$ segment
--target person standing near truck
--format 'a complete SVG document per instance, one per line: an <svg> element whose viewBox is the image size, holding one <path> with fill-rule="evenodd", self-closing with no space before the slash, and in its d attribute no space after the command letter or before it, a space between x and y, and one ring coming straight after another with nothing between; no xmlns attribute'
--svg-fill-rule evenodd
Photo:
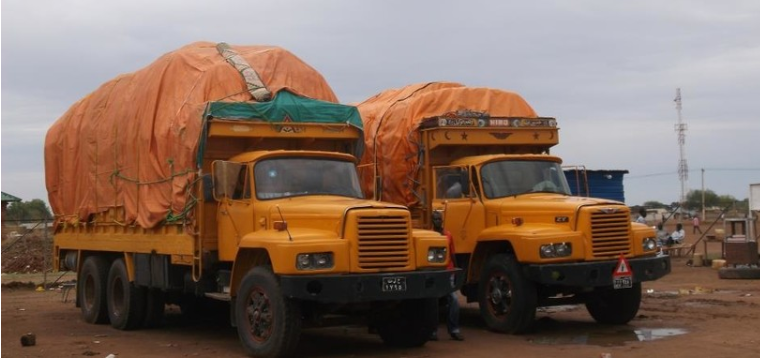
<svg viewBox="0 0 760 358"><path fill-rule="evenodd" d="M458 341L463 341L464 338L459 327L459 314L460 309L456 290L443 297L445 297L448 308L447 313L447 329L452 339ZM455 250L453 238L449 231L443 229L443 222L441 212L435 211L432 216L432 221L434 230L446 236L448 241L448 248L450 259L448 268L452 270L455 266ZM431 333L430 340L433 341L438 341L437 328Z"/></svg>
<svg viewBox="0 0 760 358"><path fill-rule="evenodd" d="M703 234L703 233L700 226L700 219L698 215L694 215L693 219L692 220L693 225L693 229L692 233L695 234L698 232L700 233L698 234Z"/></svg>

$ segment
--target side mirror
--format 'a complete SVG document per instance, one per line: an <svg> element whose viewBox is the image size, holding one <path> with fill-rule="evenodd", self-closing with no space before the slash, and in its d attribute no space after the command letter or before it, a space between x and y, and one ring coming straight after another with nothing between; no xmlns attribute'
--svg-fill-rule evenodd
<svg viewBox="0 0 760 358"><path fill-rule="evenodd" d="M238 163L218 160L211 163L213 176L212 180L213 194L213 198L218 201L224 198L233 198L239 179L241 170L245 170L245 165Z"/></svg>

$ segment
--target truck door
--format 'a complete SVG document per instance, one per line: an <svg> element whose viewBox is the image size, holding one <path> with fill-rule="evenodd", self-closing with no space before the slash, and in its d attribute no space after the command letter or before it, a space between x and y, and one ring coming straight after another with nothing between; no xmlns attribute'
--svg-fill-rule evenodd
<svg viewBox="0 0 760 358"><path fill-rule="evenodd" d="M219 204L217 212L217 217L219 245L219 259L223 261L230 261L235 258L239 241L245 235L253 231L253 207L251 199L251 173L249 164L223 161L214 161L213 166L214 178L214 195Z"/></svg>
<svg viewBox="0 0 760 358"><path fill-rule="evenodd" d="M435 179L435 194L433 202L433 210L443 210L443 224L445 229L451 233L455 241L457 253L467 253L472 252L475 246L475 239L484 228L484 207L473 185L472 177L469 168L462 166L434 167Z"/></svg>

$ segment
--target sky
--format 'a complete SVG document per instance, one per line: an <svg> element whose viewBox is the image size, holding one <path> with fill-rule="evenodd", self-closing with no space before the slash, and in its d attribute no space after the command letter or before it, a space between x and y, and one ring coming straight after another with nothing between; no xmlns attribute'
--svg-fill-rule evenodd
<svg viewBox="0 0 760 358"><path fill-rule="evenodd" d="M678 118L675 103L676 88L681 88L683 121L686 125L685 155L689 170L687 190L704 188L741 199L749 197L749 185L760 181L760 0L645 0L635 1L579 0L512 1L386 0L257 1L245 0L189 1L7 0L0 5L1 190L25 200L46 199L43 148L46 131L72 104L118 74L137 71L163 54L195 41L225 42L240 45L276 45L287 49L321 72L343 103L357 103L381 91L420 82L450 81L472 86L497 88L520 93L541 116L558 118L561 143L551 151L569 165L582 165L591 170L629 170L624 180L626 203L633 206L652 200L668 203L679 201L681 190L678 172L679 154L678 138L674 128Z"/></svg>

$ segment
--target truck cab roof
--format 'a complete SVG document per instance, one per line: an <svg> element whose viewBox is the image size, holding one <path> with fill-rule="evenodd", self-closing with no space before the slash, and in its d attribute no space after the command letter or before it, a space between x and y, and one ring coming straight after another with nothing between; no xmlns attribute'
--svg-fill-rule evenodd
<svg viewBox="0 0 760 358"><path fill-rule="evenodd" d="M356 158L349 154L335 152L302 150L261 150L255 151L247 152L236 155L228 160L234 162L245 163L259 160L263 158L280 157L328 157L340 160L350 161L348 162L356 163Z"/></svg>
<svg viewBox="0 0 760 358"><path fill-rule="evenodd" d="M562 164L562 159L556 156L545 154L487 154L485 155L471 156L454 160L451 164L455 166L464 165L481 165L489 162L505 160L523 160L550 161Z"/></svg>

